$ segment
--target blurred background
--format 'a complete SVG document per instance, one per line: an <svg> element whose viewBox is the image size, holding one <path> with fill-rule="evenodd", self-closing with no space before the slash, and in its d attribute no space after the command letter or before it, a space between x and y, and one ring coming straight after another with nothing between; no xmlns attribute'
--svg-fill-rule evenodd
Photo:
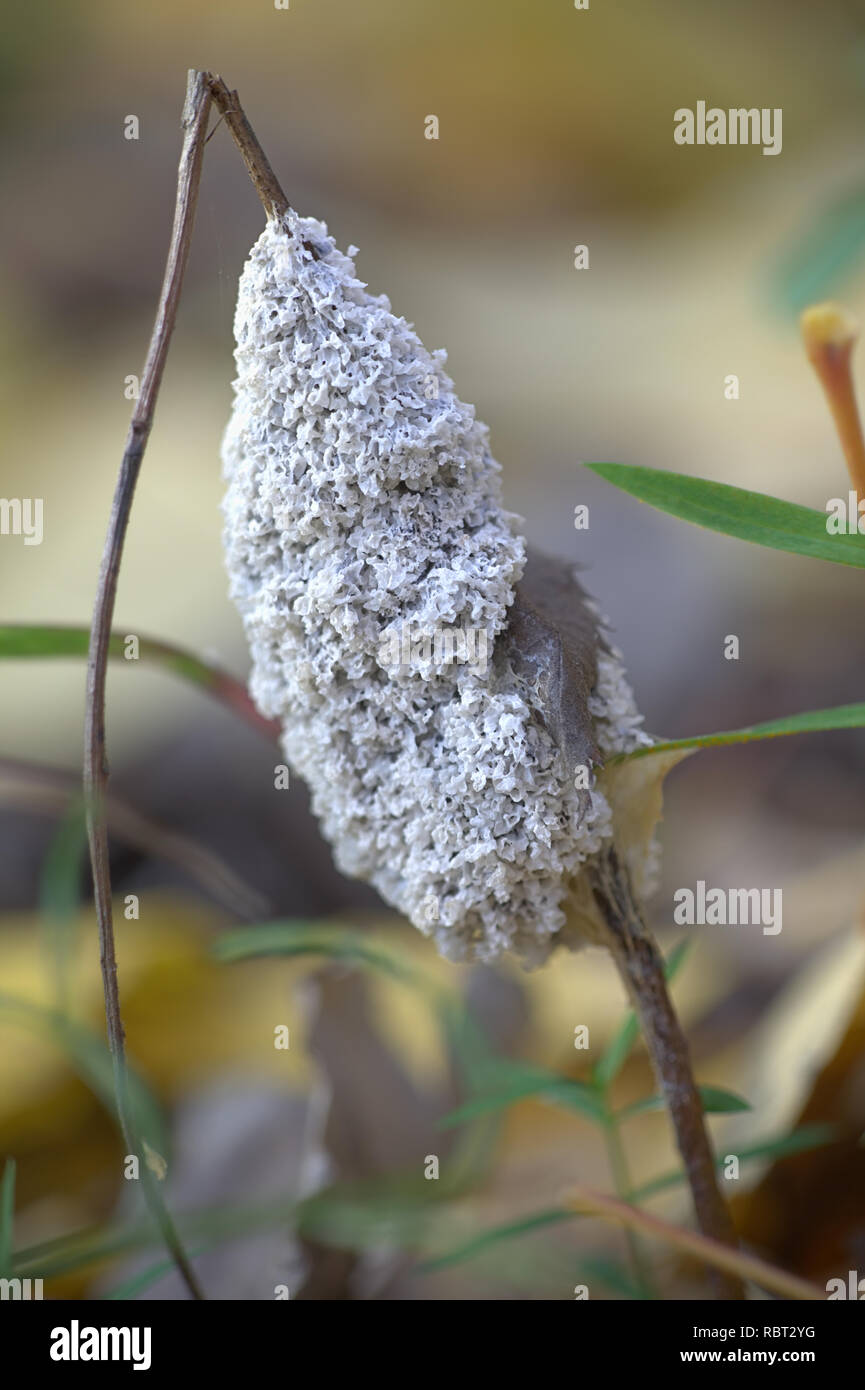
<svg viewBox="0 0 865 1390"><path fill-rule="evenodd" d="M806 303L833 296L865 312L865 23L855 0L729 0L723 7L627 0L576 11L571 1L290 0L289 9L212 0L142 6L48 1L7 11L0 55L2 496L44 498L44 544L0 540L2 623L87 624L130 405L123 386L143 365L170 232L186 69L217 70L238 93L292 204L359 249L358 273L416 326L429 349L445 346L456 387L490 426L508 507L524 516L530 542L587 567L585 582L611 620L651 732L679 736L863 699L865 640L858 573L742 544L644 509L581 468L581 461L619 461L699 474L820 508L849 487L828 414L799 342L796 316ZM167 1112L173 1151L165 1192L178 1210L233 1200L288 1202L334 1181L379 1181L445 1152L452 1056L438 1026L397 985L308 961L217 966L208 952L217 931L275 915L376 928L400 954L466 1000L497 1051L580 1077L622 1020L625 1001L609 964L595 953L557 957L538 974L447 968L367 890L336 875L300 788L273 791L273 751L265 739L163 672L119 662L110 670L108 732L113 789L133 818L112 839L114 890L141 897L140 919L117 923L129 1051ZM750 1167L732 1191L742 1232L767 1256L820 1282L865 1262L865 1017L861 912L865 882L865 740L856 732L701 753L674 772L666 788L664 879L652 916L665 950L674 942L672 891L696 883L783 889L783 933L701 927L676 986L701 1078L745 1093L754 1109L731 1133L739 1144L816 1122L835 1125L833 1142L798 1157ZM44 1021L54 990L51 922L64 921L74 1014L98 1035L101 1009L95 929L70 796L81 764L84 664L73 660L3 663L0 801L0 1152L18 1158L16 1240L39 1264L49 1244L88 1230L99 1255L56 1257L48 1290L90 1298L145 1273L159 1251L108 1259L97 1235L130 1220L112 1122ZM591 1297L626 1296L620 1236L593 1222L550 1225L425 1274L416 1261L555 1205L569 1179L610 1187L602 1141L580 1118L529 1099L506 1113L480 1177L445 1206L438 1238L360 1220L374 1203L300 1233L287 1214L201 1257L211 1296L266 1299L285 1281L295 1297L567 1298L592 1259ZM205 653L245 679L248 658L220 559L220 441L230 406L235 285L263 215L227 131L208 143L190 267L120 574L116 627ZM783 151L674 145L673 111L707 105L783 108ZM675 1165L663 1115L635 1119L626 1139L636 1183ZM702 1296L703 1276L654 1249L666 1296ZM624 1100L652 1089L640 1050L619 1078ZM181 1296L172 1275L140 1284L141 1297ZM673 1191L657 1209L688 1222L688 1203ZM588 1061L572 1044L579 1023L593 1031ZM273 1025L290 1026L291 1049L274 1051ZM81 891L81 910L56 900L71 881ZM590 529L574 531L574 506L589 504ZM724 660L725 635L740 637L740 660ZM590 269L574 269L576 245L589 246ZM727 375L739 376L739 400L724 399ZM439 139L425 139L427 116L438 116Z"/></svg>

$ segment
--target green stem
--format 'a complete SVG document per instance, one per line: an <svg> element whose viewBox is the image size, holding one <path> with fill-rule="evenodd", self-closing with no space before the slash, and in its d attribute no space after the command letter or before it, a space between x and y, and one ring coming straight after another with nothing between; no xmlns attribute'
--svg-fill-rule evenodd
<svg viewBox="0 0 865 1390"><path fill-rule="evenodd" d="M605 1111L604 1131L610 1167L616 1192L621 1199L629 1203L633 1201L633 1188L618 1119L610 1104L606 1087L599 1087ZM625 1230L625 1238L635 1279L644 1297L648 1299L656 1298L649 1264L639 1238L633 1231Z"/></svg>

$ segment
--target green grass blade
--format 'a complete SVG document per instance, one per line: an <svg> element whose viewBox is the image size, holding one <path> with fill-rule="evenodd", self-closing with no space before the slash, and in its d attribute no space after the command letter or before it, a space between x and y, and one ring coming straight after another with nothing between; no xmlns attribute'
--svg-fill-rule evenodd
<svg viewBox="0 0 865 1390"><path fill-rule="evenodd" d="M773 298L783 309L796 315L821 300L837 297L840 286L855 272L865 249L865 190L859 185L830 199L819 200L806 225L779 254L777 248L773 249L769 278Z"/></svg>
<svg viewBox="0 0 865 1390"><path fill-rule="evenodd" d="M219 667L171 644L136 634L138 645L138 660L155 665L193 684L238 714L248 723L271 738L278 737L279 727L277 721L265 719L256 709L244 685ZM0 624L0 659L44 659L77 657L86 659L89 643L89 629L85 627ZM109 657L124 660L126 653L127 634L113 631L110 640Z"/></svg>
<svg viewBox="0 0 865 1390"><path fill-rule="evenodd" d="M825 1146L838 1138L837 1128L829 1124L814 1124L775 1138L756 1142L752 1145L738 1149L737 1155L741 1163L763 1159L777 1160ZM677 1186L686 1180L683 1170L674 1170L648 1182L633 1192L631 1201L637 1204L661 1192ZM716 1158L716 1167L721 1171L726 1160L722 1155Z"/></svg>
<svg viewBox="0 0 865 1390"><path fill-rule="evenodd" d="M774 720L740 729L658 742L648 747L640 748L631 753L611 758L611 762L625 761L681 749L726 746L791 735L861 728L865 727L865 703L857 703L824 710L807 712Z"/></svg>
<svg viewBox="0 0 865 1390"><path fill-rule="evenodd" d="M168 1257L150 1265L102 1296L107 1301L126 1301L135 1299L139 1294L160 1280L168 1274L176 1271L176 1262ZM194 1259L215 1247L219 1242L215 1240L186 1251L188 1259Z"/></svg>
<svg viewBox="0 0 865 1390"><path fill-rule="evenodd" d="M761 494L719 483L662 470L611 463L589 463L587 467L602 478L641 501L681 519L730 536L766 547L846 565L865 568L865 535L830 535L826 530L827 513Z"/></svg>
<svg viewBox="0 0 865 1390"><path fill-rule="evenodd" d="M574 1110L595 1123L601 1124L604 1120L603 1104L594 1087L559 1075L543 1068L497 1058L478 1079L479 1093L438 1122L441 1128L451 1128L483 1115L496 1113L520 1101L531 1098L559 1105Z"/></svg>
<svg viewBox="0 0 865 1390"><path fill-rule="evenodd" d="M540 1211L519 1220L486 1230L448 1251L425 1260L416 1267L420 1273L430 1273L472 1258L499 1243L547 1226L579 1218L580 1213L558 1208L553 1208Z"/></svg>
<svg viewBox="0 0 865 1390"><path fill-rule="evenodd" d="M518 1221L491 1228L439 1255L425 1261L419 1266L420 1272L431 1272L472 1258L492 1246L544 1226L580 1217L580 1213L558 1208L552 1208L535 1213ZM812 1125L782 1136L756 1142L737 1151L741 1162L753 1161L762 1158L779 1159L823 1146L838 1137L837 1130L833 1125ZM631 1201L637 1204L656 1194L685 1182L685 1173L681 1170L676 1170L646 1184L632 1193ZM715 1159L718 1170L724 1169L725 1157Z"/></svg>
<svg viewBox="0 0 865 1390"><path fill-rule="evenodd" d="M0 1278L12 1278L14 1223L15 1185L16 1179L16 1161L12 1158L7 1158L4 1168L2 1182L0 1186Z"/></svg>
<svg viewBox="0 0 865 1390"><path fill-rule="evenodd" d="M113 1226L93 1227L40 1243L17 1252L15 1259L15 1272L17 1276L51 1278L102 1263L136 1251L154 1250L162 1244L161 1237L151 1222L140 1222L122 1229ZM295 1218L297 1210L296 1198L284 1198L247 1206L204 1208L182 1214L177 1221L184 1240L205 1243L207 1249L279 1225L289 1225Z"/></svg>
<svg viewBox="0 0 865 1390"><path fill-rule="evenodd" d="M55 982L55 1002L58 1014L69 1015L71 1006L69 974L76 938L76 925L80 908L82 875L87 854L87 832L83 798L74 798L63 814L51 841L40 876L39 905L45 944Z"/></svg>
<svg viewBox="0 0 865 1390"><path fill-rule="evenodd" d="M698 1090L701 1098L705 1114L727 1114L748 1111L752 1108L745 1099L723 1088L708 1086L699 1086ZM620 1121L637 1115L662 1109L666 1103L661 1095L652 1095L631 1103L620 1110L616 1116Z"/></svg>
<svg viewBox="0 0 865 1390"><path fill-rule="evenodd" d="M116 1120L117 1115L112 1058L102 1040L85 1028L54 1011L12 996L0 994L0 1014L48 1039L60 1049L85 1085L93 1092ZM161 1156L168 1158L170 1141L167 1124L157 1101L139 1075L129 1071L129 1101L137 1131Z"/></svg>
<svg viewBox="0 0 865 1390"><path fill-rule="evenodd" d="M604 1255L598 1254L585 1256L581 1261L576 1272L580 1282L589 1285L591 1281L600 1282L611 1290L630 1300L641 1301L647 1298L646 1292L636 1284L630 1274L620 1262Z"/></svg>
<svg viewBox="0 0 865 1390"><path fill-rule="evenodd" d="M48 919L66 924L78 914L81 901L81 881L87 850L87 832L83 798L75 798L70 804L59 822L45 858L39 886L39 904L41 913Z"/></svg>
<svg viewBox="0 0 865 1390"><path fill-rule="evenodd" d="M350 928L300 920L277 920L223 933L215 940L212 950L216 958L225 963L234 963L262 956L287 956L319 955L348 964L374 969L406 983L423 984L423 978L395 955L370 940L366 932Z"/></svg>
<svg viewBox="0 0 865 1390"><path fill-rule="evenodd" d="M639 1034L639 1025L635 1014L631 1010L626 1017L618 1032L608 1045L594 1069L593 1076L596 1086L604 1090L612 1083L624 1064ZM672 948L665 963L665 976L669 984L674 980L685 960L692 943L687 937Z"/></svg>

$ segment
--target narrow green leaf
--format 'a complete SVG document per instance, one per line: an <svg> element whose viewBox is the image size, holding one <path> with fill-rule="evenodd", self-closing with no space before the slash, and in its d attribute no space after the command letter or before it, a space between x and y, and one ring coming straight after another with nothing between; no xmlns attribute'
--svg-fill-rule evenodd
<svg viewBox="0 0 865 1390"><path fill-rule="evenodd" d="M416 991L434 1014L447 1045L458 1064L467 1087L472 1091L480 1088L482 1077L486 1077L493 1062L487 1041L462 1000L448 988L380 946L368 932L331 923L282 920L228 932L218 937L213 949L217 958L229 964L258 956L296 956L317 955L354 967L375 970ZM495 1124L481 1126L461 1137L451 1157L451 1171L463 1185L479 1179L491 1160L495 1136ZM485 1106L478 1111L479 1116L488 1112Z"/></svg>
<svg viewBox="0 0 865 1390"><path fill-rule="evenodd" d="M865 191L860 185L843 191L839 197L818 200L816 211L810 210L807 222L781 250L773 248L771 265L766 268L774 298L795 315L817 302L838 296L838 290L856 269L865 248Z"/></svg>
<svg viewBox="0 0 865 1390"><path fill-rule="evenodd" d="M752 1145L738 1149L738 1157L741 1163L762 1159L778 1160L827 1145L838 1138L837 1128L829 1124L818 1124L804 1127L789 1134L757 1142ZM631 1200L638 1205L652 1196L685 1182L685 1173L681 1170L675 1170L656 1178L633 1192ZM716 1166L720 1171L726 1161L722 1155L716 1158Z"/></svg>
<svg viewBox="0 0 865 1390"><path fill-rule="evenodd" d="M745 1099L725 1089L711 1086L699 1086L698 1090L703 1104L704 1113L709 1114L734 1113L751 1110L751 1106ZM665 1104L664 1097L657 1095L653 1095L631 1103L618 1111L618 1118L622 1120L641 1114L662 1109Z"/></svg>
<svg viewBox="0 0 865 1390"><path fill-rule="evenodd" d="M76 798L71 802L59 823L45 859L39 887L40 911L44 916L57 922L68 923L79 911L81 896L81 879L87 847L87 832L83 798Z"/></svg>
<svg viewBox="0 0 865 1390"><path fill-rule="evenodd" d="M581 1261L576 1274L581 1282L588 1284L592 1281L598 1281L613 1291L631 1300L637 1301L646 1300L647 1294L634 1281L627 1269L618 1261L600 1254L585 1256Z"/></svg>
<svg viewBox="0 0 865 1390"><path fill-rule="evenodd" d="M348 1185L317 1193L298 1206L297 1231L299 1235L336 1248L365 1249L392 1245L404 1249L417 1249L430 1226L441 1219L439 1195L428 1190L436 1184L425 1184L425 1190L403 1188L399 1181L392 1183L390 1190L374 1190L378 1184L363 1185L354 1193Z"/></svg>
<svg viewBox="0 0 865 1390"><path fill-rule="evenodd" d="M604 1112L602 1103L593 1086L566 1078L544 1068L497 1059L480 1079L481 1092L439 1121L440 1128L450 1128L464 1123L481 1115L492 1114L525 1099L533 1098L562 1106L574 1110L596 1123L603 1123Z"/></svg>
<svg viewBox="0 0 865 1390"><path fill-rule="evenodd" d="M618 1032L610 1042L593 1070L593 1077L596 1085L604 1090L609 1087L621 1069L635 1043L639 1033L639 1025L635 1014L631 1010L626 1017ZM686 937L671 950L665 964L665 976L668 982L674 980L684 962L692 942Z"/></svg>
<svg viewBox="0 0 865 1390"><path fill-rule="evenodd" d="M80 626L8 624L0 626L0 658L50 658L87 657L89 645L89 628ZM139 658L155 662L198 685L210 687L218 677L218 670L191 653L163 642L144 637L139 639ZM114 631L110 638L109 655L114 658L124 658L126 635Z"/></svg>
<svg viewBox="0 0 865 1390"><path fill-rule="evenodd" d="M263 956L287 956L321 955L345 963L374 969L406 983L423 984L423 977L396 956L370 940L364 931L340 926L299 920L278 920L223 933L215 939L212 950L216 958L225 963L232 963Z"/></svg>
<svg viewBox="0 0 865 1390"><path fill-rule="evenodd" d="M830 535L827 531L827 514L773 497L715 482L663 470L611 463L589 463L587 467L610 483L651 506L687 521L730 536L767 547L850 566L865 568L865 537L858 534Z"/></svg>
<svg viewBox="0 0 865 1390"><path fill-rule="evenodd" d="M102 1040L77 1023L52 1010L12 996L0 994L0 1016L5 1016L54 1043L63 1053L80 1078L98 1098L113 1117L117 1118L112 1057ZM128 1097L135 1129L161 1156L168 1158L170 1146L168 1128L159 1104L140 1076L129 1070Z"/></svg>
<svg viewBox="0 0 865 1390"><path fill-rule="evenodd" d="M16 1161L12 1158L7 1158L4 1168L2 1182L0 1186L0 1278L11 1278L13 1263L12 1257L14 1232L14 1216L16 1169Z"/></svg>
<svg viewBox="0 0 865 1390"><path fill-rule="evenodd" d="M87 851L87 832L83 798L74 798L65 811L52 838L40 877L39 902L45 942L55 983L55 1002L58 1013L68 1015L70 1011L70 967L75 944L77 916L80 908L82 875Z"/></svg>
<svg viewBox="0 0 865 1390"><path fill-rule="evenodd" d="M733 745L764 739L806 733L833 731L865 727L865 703L858 703L786 717L737 730L661 741L647 747L640 748L631 753L611 758L611 762L630 760L681 749Z"/></svg>
<svg viewBox="0 0 865 1390"><path fill-rule="evenodd" d="M639 1033L639 1024L635 1014L630 1012L605 1050L593 1071L593 1076L597 1085L602 1088L608 1087L619 1073L637 1040Z"/></svg>
<svg viewBox="0 0 865 1390"><path fill-rule="evenodd" d="M474 1257L496 1244L547 1226L579 1218L579 1213L557 1208L542 1210L519 1220L489 1229L444 1253L425 1260L416 1267L420 1273L430 1273Z"/></svg>
<svg viewBox="0 0 865 1390"><path fill-rule="evenodd" d="M85 1229L20 1250L15 1257L15 1274L21 1277L34 1276L50 1278L85 1268L134 1251L154 1250L162 1244L161 1236L149 1220L122 1229L111 1225ZM207 1248L277 1226L289 1226L297 1212L297 1201L291 1197L248 1206L204 1208L180 1215L178 1225L185 1241L205 1243Z"/></svg>
<svg viewBox="0 0 865 1390"><path fill-rule="evenodd" d="M219 667L171 644L142 636L138 638L139 660L156 665L190 682L238 714L247 722L270 738L279 736L278 721L265 719L256 709L244 685ZM89 643L89 629L85 627L0 624L0 659L39 659L87 657ZM122 659L125 655L126 634L112 632L109 643L109 657Z"/></svg>
<svg viewBox="0 0 865 1390"><path fill-rule="evenodd" d="M494 1227L451 1249L424 1262L419 1268L423 1272L428 1272L470 1259L492 1246L544 1226L579 1217L581 1213L555 1208L541 1211L516 1222ZM838 1137L836 1127L831 1125L812 1125L782 1136L758 1142L738 1150L738 1155L742 1163L763 1158L779 1159L823 1146ZM657 1193L686 1182L683 1170L676 1170L646 1184L632 1193L630 1200L638 1205ZM716 1168L722 1170L726 1159L720 1155L716 1160Z"/></svg>
<svg viewBox="0 0 865 1390"><path fill-rule="evenodd" d="M703 1105L704 1113L709 1114L720 1114L739 1113L749 1111L752 1107L746 1099L724 1088L706 1085L700 1085L698 1089Z"/></svg>
<svg viewBox="0 0 865 1390"><path fill-rule="evenodd" d="M168 1257L150 1265L102 1296L105 1301L129 1301L135 1299L142 1292L176 1269L176 1262ZM187 1258L194 1259L215 1247L219 1242L215 1240L200 1245L193 1249L187 1249Z"/></svg>

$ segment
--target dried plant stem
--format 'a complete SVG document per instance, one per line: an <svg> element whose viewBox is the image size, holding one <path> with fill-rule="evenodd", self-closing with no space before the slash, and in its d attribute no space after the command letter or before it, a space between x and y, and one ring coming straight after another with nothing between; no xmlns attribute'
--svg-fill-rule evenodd
<svg viewBox="0 0 865 1390"><path fill-rule="evenodd" d="M269 218L283 214L289 205L236 97L218 77L204 71L190 70L182 122L184 137L179 166L174 222L161 293L138 400L132 416L114 497L99 577L88 651L84 764L85 805L99 937L108 1042L112 1060L119 1121L127 1149L139 1156L141 1180L147 1202L188 1291L197 1300L203 1296L155 1183L130 1110L124 1034L120 1005L112 911L106 800L109 771L105 748L105 692L117 583L133 497L150 430L176 316L191 239L211 101L221 109Z"/></svg>
<svg viewBox="0 0 865 1390"><path fill-rule="evenodd" d="M705 1124L703 1108L691 1068L687 1044L667 990L662 957L642 918L626 870L612 848L599 861L593 875L594 893L606 925L602 940L612 954L639 1019L656 1076L668 1106L692 1194L698 1225L703 1234L726 1246L736 1248L737 1240L729 1210L719 1188L714 1159ZM744 1299L742 1282L730 1271L715 1274L716 1296L725 1299Z"/></svg>
<svg viewBox="0 0 865 1390"><path fill-rule="evenodd" d="M270 910L267 899L246 883L204 845L143 815L130 803L109 792L106 796L105 805L111 831L123 841L148 855L160 858L180 869L199 884L200 888L231 913L252 920L263 920ZM80 788L75 774L51 767L0 757L0 804L42 816L61 817L79 812Z"/></svg>
<svg viewBox="0 0 865 1390"><path fill-rule="evenodd" d="M622 1224L625 1228L668 1243L736 1279L746 1279L789 1300L825 1301L825 1293L817 1286L778 1268L759 1258L728 1246L706 1236L675 1226L608 1194L597 1193L578 1185L564 1194L564 1205L581 1214L591 1214Z"/></svg>
<svg viewBox="0 0 865 1390"><path fill-rule="evenodd" d="M214 103L221 112L241 155L264 208L269 217L281 218L289 208L288 201L258 140L239 102L237 92L230 90L219 75L202 74L206 80Z"/></svg>
<svg viewBox="0 0 865 1390"><path fill-rule="evenodd" d="M99 937L108 1042L112 1060L119 1121L128 1151L139 1155L141 1180L148 1203L189 1292L197 1300L203 1295L150 1175L130 1109L125 1056L125 1036L121 1017L113 923L105 794L108 781L108 765L105 750L105 690L110 638L120 564L134 492L151 426L176 314L192 231L211 96L203 74L190 74L182 120L184 138L179 167L175 216L163 285L139 396L132 417L113 502L100 573L89 644L84 753L84 792Z"/></svg>

